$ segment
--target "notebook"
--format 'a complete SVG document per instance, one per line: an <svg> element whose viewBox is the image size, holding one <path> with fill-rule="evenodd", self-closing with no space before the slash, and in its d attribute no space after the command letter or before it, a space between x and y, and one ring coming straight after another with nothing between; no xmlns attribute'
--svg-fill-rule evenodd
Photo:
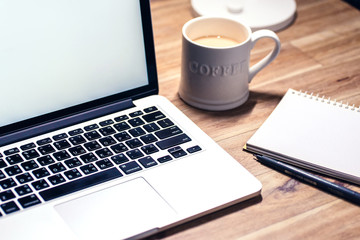
<svg viewBox="0 0 360 240"><path fill-rule="evenodd" d="M89 0L65 1L45 0L21 1L1 0L0 5L0 76L1 82L0 109L0 226L2 239L110 239L142 238L184 222L258 195L261 190L260 182L219 146L164 97L159 97L149 0Z"/></svg>
<svg viewBox="0 0 360 240"><path fill-rule="evenodd" d="M268 118L249 140L246 144L245 149L251 152L268 156L282 161L354 183L360 184L360 163L358 153L358 145L360 141L360 112L359 108L349 104L332 100L323 96L301 92L289 89L278 105Z"/></svg>

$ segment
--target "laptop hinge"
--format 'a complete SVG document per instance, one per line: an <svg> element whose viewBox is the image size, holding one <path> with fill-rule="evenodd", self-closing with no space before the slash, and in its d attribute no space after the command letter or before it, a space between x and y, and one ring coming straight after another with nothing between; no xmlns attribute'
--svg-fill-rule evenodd
<svg viewBox="0 0 360 240"><path fill-rule="evenodd" d="M124 110L135 106L131 98L123 101L114 103L83 112L52 121L11 133L0 137L0 146L3 146L9 144L29 138L46 133L70 126L76 124L90 120L99 117L109 114Z"/></svg>

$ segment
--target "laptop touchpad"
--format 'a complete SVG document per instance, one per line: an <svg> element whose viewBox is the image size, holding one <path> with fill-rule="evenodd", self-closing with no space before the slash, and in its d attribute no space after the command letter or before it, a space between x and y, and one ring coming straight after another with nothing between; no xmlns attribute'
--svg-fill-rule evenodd
<svg viewBox="0 0 360 240"><path fill-rule="evenodd" d="M136 178L136 179L120 184L114 186L55 206L56 210L76 234L83 239L117 239L134 235L157 227L164 221L169 220L175 216L175 212L153 188L142 178Z"/></svg>

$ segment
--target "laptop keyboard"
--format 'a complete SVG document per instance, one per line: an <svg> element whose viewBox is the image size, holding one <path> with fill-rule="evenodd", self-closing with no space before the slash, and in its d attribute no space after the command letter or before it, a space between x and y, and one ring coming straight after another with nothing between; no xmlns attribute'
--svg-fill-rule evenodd
<svg viewBox="0 0 360 240"><path fill-rule="evenodd" d="M201 150L200 146L194 144L190 137L177 126L163 113L154 106L93 124L78 128L13 148L4 150L0 155L0 216L12 213L104 182L158 166L174 159L186 156Z"/></svg>

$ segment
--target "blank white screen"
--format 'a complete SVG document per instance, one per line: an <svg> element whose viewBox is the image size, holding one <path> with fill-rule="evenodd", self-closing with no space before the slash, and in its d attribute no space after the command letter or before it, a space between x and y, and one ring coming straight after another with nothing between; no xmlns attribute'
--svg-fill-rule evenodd
<svg viewBox="0 0 360 240"><path fill-rule="evenodd" d="M139 3L135 0L0 0L0 81L1 85L0 102L0 127L8 124L68 107L148 84Z"/></svg>

